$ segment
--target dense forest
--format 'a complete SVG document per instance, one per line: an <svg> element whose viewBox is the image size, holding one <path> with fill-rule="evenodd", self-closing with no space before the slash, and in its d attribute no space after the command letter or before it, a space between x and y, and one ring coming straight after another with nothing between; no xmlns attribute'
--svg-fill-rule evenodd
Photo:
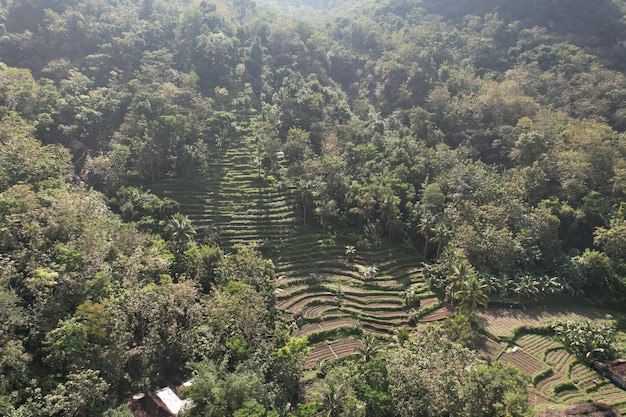
<svg viewBox="0 0 626 417"><path fill-rule="evenodd" d="M179 395L193 400L184 416L378 416L527 416L536 411L527 394L548 371L525 372L502 360L485 360L478 347L485 338L508 344L485 329L478 314L489 303L525 307L533 303L609 306L619 315L626 300L626 3L622 0L363 0L203 0L1 0L0 9L0 324L0 416L127 416L132 395L194 379ZM339 266L356 274L364 292L383 266L358 267L359 257L388 250L418 265L415 274L399 282L404 322L377 333L353 326L316 336L297 333L306 315L286 313L279 302L285 259L295 247L281 231L294 235L319 234L341 251ZM281 230L276 221L262 238L229 238L225 230L230 220L199 222L186 196L222 180L222 191L209 194L204 205L246 204L224 185L231 161L244 165L255 195L276 195L294 219ZM581 365L620 354L625 336L611 323L585 322L542 326L537 335L561 344ZM355 356L305 366L314 343L358 335ZM288 277L302 286L293 291L328 290L314 261ZM426 293L451 315L426 325L412 314L425 304ZM558 393L577 388L594 400L595 389L582 390L572 376L551 390L554 404L568 404ZM333 298L347 311L346 283L338 282ZM572 338L585 332L591 336L583 341Z"/></svg>

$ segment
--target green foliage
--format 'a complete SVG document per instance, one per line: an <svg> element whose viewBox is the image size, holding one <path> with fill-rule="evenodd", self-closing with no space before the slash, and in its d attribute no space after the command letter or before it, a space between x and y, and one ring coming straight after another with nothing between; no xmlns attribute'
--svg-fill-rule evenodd
<svg viewBox="0 0 626 417"><path fill-rule="evenodd" d="M471 313L468 315L460 312L449 318L443 323L442 328L448 339L463 346L473 348L481 336L479 332L480 326L478 318Z"/></svg>
<svg viewBox="0 0 626 417"><path fill-rule="evenodd" d="M464 390L464 396L467 402L463 413L468 416L489 416L500 415L521 417L530 415L527 394L528 377L512 365L505 365L500 362L495 362L490 365L480 365L470 371Z"/></svg>
<svg viewBox="0 0 626 417"><path fill-rule="evenodd" d="M216 279L219 285L224 285L231 281L239 281L252 286L259 292L269 298L273 297L274 281L274 266L272 261L268 259L264 259L259 251L253 246L243 246L238 249L236 253L226 255L222 261L218 266L216 273Z"/></svg>
<svg viewBox="0 0 626 417"><path fill-rule="evenodd" d="M562 342L570 352L574 353L581 360L585 362L591 363L598 360L612 359L615 355L616 351L614 346L616 329L613 325L588 321L577 322L571 321L555 323L552 327L558 340Z"/></svg>
<svg viewBox="0 0 626 417"><path fill-rule="evenodd" d="M389 382L387 369L381 355L377 355L373 359L362 364L359 370L361 377L354 381L353 385L356 398L364 403L365 413L363 414L367 417L379 416L380 417L389 417L393 415L393 405L392 398L389 392Z"/></svg>
<svg viewBox="0 0 626 417"><path fill-rule="evenodd" d="M315 388L315 395L318 403L324 415L331 417L355 417L364 415L364 409L363 405L356 397L352 386L355 376L349 366L343 367L333 367L317 385Z"/></svg>
<svg viewBox="0 0 626 417"><path fill-rule="evenodd" d="M307 337L299 338L289 337L284 346L276 347L271 354L271 373L277 387L276 394L274 401L278 410L281 404L287 403L296 404L301 398L301 391L300 381L303 375L304 363L310 350Z"/></svg>
<svg viewBox="0 0 626 417"><path fill-rule="evenodd" d="M99 375L99 372L88 369L71 373L67 377L67 382L57 385L50 394L46 395L43 399L43 406L41 410L42 415L49 416L59 416L76 417L92 413L96 413L104 408L104 402L109 386Z"/></svg>
<svg viewBox="0 0 626 417"><path fill-rule="evenodd" d="M182 413L186 416L240 416L244 412L253 412L265 417L265 409L263 405L267 403L266 391L261 377L250 370L230 373L220 365L210 362L201 362L192 365L195 375L193 384L183 390L184 397L192 400L192 407Z"/></svg>
<svg viewBox="0 0 626 417"><path fill-rule="evenodd" d="M125 414L109 405L122 403L135 390L145 391L182 377L187 362L212 359L218 364L203 370L206 415L282 415L290 402L296 415L426 415L434 410L456 415L523 415L518 378L511 370L495 368L453 368L470 355L455 344L416 342L400 331L386 363L365 335L362 350L366 362L330 373L317 403L303 407L299 383L307 342L278 335L273 262L260 254L284 255L291 240L230 249L234 239L220 226L238 221L227 216L231 206L272 215L246 225L257 232L274 234L276 207L265 206L265 195L273 192L302 215L302 223L351 238L344 254L350 263L364 250L401 240L405 250L427 263L423 272L432 290L465 313L444 324L443 335L462 343L471 343L471 312L487 302L487 296L518 301L561 294L616 299L624 290L626 227L621 203L626 197L625 140L626 56L617 34L623 33L624 7L615 1L581 2L574 7L565 0L547 2L461 1L291 1L177 2L172 0L131 2L13 0L4 4L1 13L5 28L0 47L0 223L0 414L26 415ZM573 343L583 356L611 351L597 336L606 330L578 327L595 336ZM233 195L232 185L254 184L254 208ZM310 342L362 332L356 328L315 333ZM419 294L408 286L406 307L419 308ZM376 271L369 268L361 277L375 285ZM280 230L299 233L285 216ZM203 200L197 207L186 204L192 193ZM181 194L167 190L167 184L184 184ZM425 357L435 364L434 377L426 371ZM281 16L300 11L297 23ZM272 14L264 8L269 2L282 13ZM180 195L181 206L170 199L165 195ZM206 243L206 234L224 247Z"/></svg>
<svg viewBox="0 0 626 417"><path fill-rule="evenodd" d="M468 350L457 344L448 342L443 334L431 329L406 343L402 347L390 350L387 354L387 367L389 378L389 391L393 397L394 415L404 416L429 415L489 416L494 415L529 416L526 388L529 379L516 368L499 362L489 365L480 364L475 356Z"/></svg>
<svg viewBox="0 0 626 417"><path fill-rule="evenodd" d="M190 277L200 283L205 293L207 293L215 282L216 276L216 270L223 258L222 250L217 246L208 246L204 245L199 247L193 247L184 252L183 264L183 268Z"/></svg>
<svg viewBox="0 0 626 417"><path fill-rule="evenodd" d="M50 178L58 178L66 180L70 177L71 169L69 152L63 147L54 145L42 146L40 142L33 137L33 126L15 112L10 112L2 116L2 122L3 132L0 136L2 147L0 154L0 160L2 168L0 172L0 189L5 190L10 186L19 182L37 183Z"/></svg>
<svg viewBox="0 0 626 417"><path fill-rule="evenodd" d="M412 416L445 415L449 414L460 415L465 404L461 394L462 383L470 368L475 365L476 361L470 351L458 345L452 344L443 339L435 330L431 329L424 333L412 339L401 348L390 351L387 356L387 366L389 378L389 392L392 396L396 416Z"/></svg>

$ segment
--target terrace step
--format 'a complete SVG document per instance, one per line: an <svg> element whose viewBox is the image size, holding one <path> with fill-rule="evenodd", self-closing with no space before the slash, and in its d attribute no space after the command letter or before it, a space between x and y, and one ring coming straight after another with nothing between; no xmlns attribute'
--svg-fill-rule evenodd
<svg viewBox="0 0 626 417"><path fill-rule="evenodd" d="M563 383L566 381L561 375L555 373L551 373L549 376L541 380L537 383L536 388L543 396L548 397L550 396L550 388L556 384Z"/></svg>
<svg viewBox="0 0 626 417"><path fill-rule="evenodd" d="M333 360L356 354L361 345L360 341L352 338L348 338L341 341L333 343L327 343L323 342L313 346L305 363L305 369L310 369L316 366L320 362L326 360Z"/></svg>
<svg viewBox="0 0 626 417"><path fill-rule="evenodd" d="M295 332L296 336L309 335L322 331L354 326L358 323L362 331L388 335L407 323L408 314L402 293L407 283L417 283L422 309L429 309L424 321L439 320L452 314L445 307L430 311L439 302L423 282L421 260L397 247L378 249L357 248L355 256L348 262L345 252L346 244L314 227L303 225L293 188L279 186L271 179L260 178L255 162L256 150L250 138L243 134L213 152L220 157L211 162L202 181L167 181L154 187L160 195L178 200L182 212L190 217L199 232L198 236L211 236L227 251L239 244L259 243L260 250L274 261L277 278L276 298L278 308L283 312L286 320L292 320L295 314L302 315L305 325ZM360 342L350 338L336 343L338 348L346 346L353 350ZM365 279L363 273L371 266L378 268L375 277ZM314 272L318 278L312 281L308 278ZM323 350L324 346L319 344L313 348Z"/></svg>

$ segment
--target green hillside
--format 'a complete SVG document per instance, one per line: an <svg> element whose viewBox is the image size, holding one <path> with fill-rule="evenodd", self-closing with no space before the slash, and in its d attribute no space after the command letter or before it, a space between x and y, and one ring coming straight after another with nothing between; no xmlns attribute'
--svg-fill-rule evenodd
<svg viewBox="0 0 626 417"><path fill-rule="evenodd" d="M626 356L626 74L626 3L622 0L472 0L260 1L86 0L0 1L0 328L0 416L120 417L153 415L164 404L155 396L166 386L192 404L178 416L289 417L527 416L583 403L602 402L626 413L626 393L592 368L594 363Z"/></svg>

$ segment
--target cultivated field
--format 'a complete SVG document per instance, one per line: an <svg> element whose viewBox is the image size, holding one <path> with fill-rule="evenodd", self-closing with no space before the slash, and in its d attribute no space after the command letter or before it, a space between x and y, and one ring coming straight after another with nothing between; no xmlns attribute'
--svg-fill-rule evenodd
<svg viewBox="0 0 626 417"><path fill-rule="evenodd" d="M284 320L294 326L294 336L307 336L312 345L305 367L310 370L322 362L356 354L360 345L359 337L365 332L388 338L395 330L406 326L412 317L421 324L444 320L452 314L429 290L422 277L420 256L391 245L380 248L356 247L356 252L348 259L345 248L348 241L316 227L304 225L295 192L272 178L266 178L254 163L255 148L251 140L242 136L220 152L220 161L211 165L202 181L170 181L154 187L153 191L162 196L173 198L181 204L181 211L189 216L197 227L199 239L210 239L220 244L226 251L232 250L239 244L257 244L265 256L272 259L276 267L276 300ZM543 327L555 320L605 319L607 310L578 305L570 300L551 300L544 303L530 303L524 306L495 306L478 313L490 338L485 338L477 350L485 360L500 360L518 367L532 378L533 383L529 390L531 404L570 404L580 401L600 400L616 406L626 413L626 394L579 361L549 336L531 331L512 333L517 328ZM418 308L406 309L403 291L413 284L421 301Z"/></svg>

